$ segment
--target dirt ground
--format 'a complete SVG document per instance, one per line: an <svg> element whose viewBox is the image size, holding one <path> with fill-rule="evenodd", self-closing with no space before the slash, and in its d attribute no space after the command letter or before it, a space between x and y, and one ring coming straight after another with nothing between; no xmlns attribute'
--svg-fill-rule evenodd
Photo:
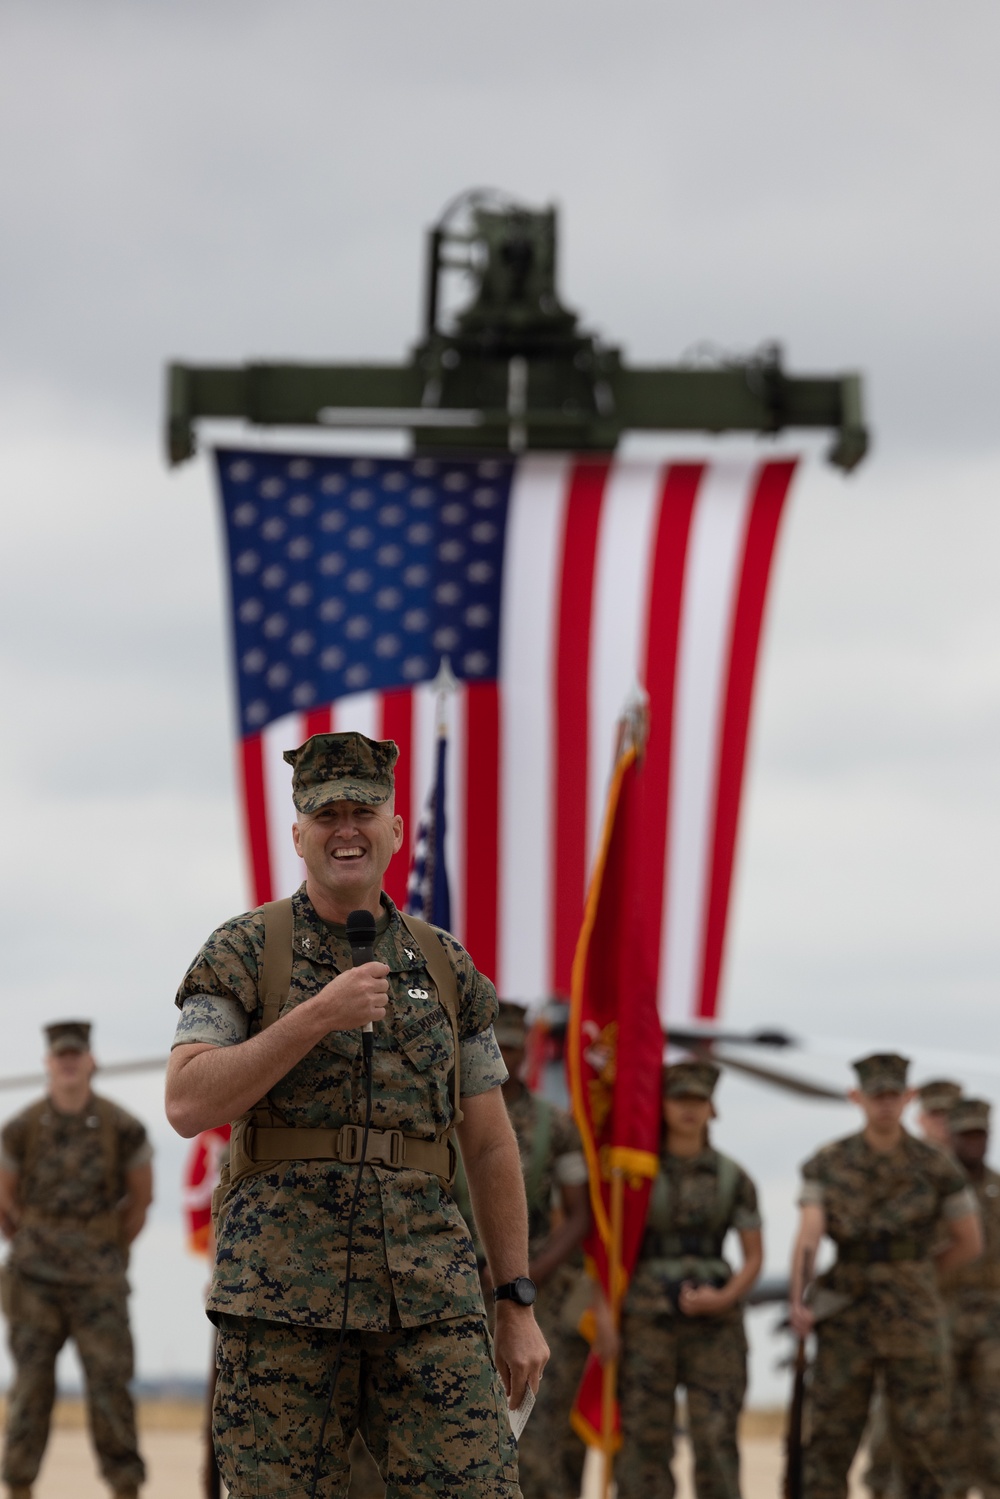
<svg viewBox="0 0 1000 1499"><path fill-rule="evenodd" d="M201 1492L200 1478L202 1413L194 1403L161 1401L146 1403L140 1410L142 1445L150 1476L142 1499L197 1499ZM106 1499L107 1491L97 1472L79 1401L60 1402L43 1468L34 1491L34 1499ZM778 1499L782 1480L781 1413L748 1412L743 1421L743 1499ZM692 1499L687 1454L681 1446L678 1499ZM860 1498L868 1493L859 1483L852 1482L851 1495Z"/></svg>

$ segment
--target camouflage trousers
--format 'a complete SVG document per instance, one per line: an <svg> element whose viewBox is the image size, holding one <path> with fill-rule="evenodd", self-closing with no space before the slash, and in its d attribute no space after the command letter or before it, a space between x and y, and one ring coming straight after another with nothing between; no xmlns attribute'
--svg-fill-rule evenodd
<svg viewBox="0 0 1000 1499"><path fill-rule="evenodd" d="M699 1499L740 1499L737 1424L746 1389L747 1343L741 1314L732 1312L717 1318L684 1318L669 1312L629 1314L627 1301L623 1318L619 1384L623 1444L615 1468L619 1499L673 1499L676 1487L672 1472L676 1392L678 1385L686 1388L689 1432L694 1454L695 1491Z"/></svg>
<svg viewBox="0 0 1000 1499"><path fill-rule="evenodd" d="M953 1494L964 1496L972 1486L979 1489L984 1499L1000 1499L1000 1307L996 1293L965 1291L949 1302L948 1319L954 1376L952 1407Z"/></svg>
<svg viewBox="0 0 1000 1499"><path fill-rule="evenodd" d="M114 1491L143 1483L146 1471L137 1446L134 1405L129 1386L133 1370L133 1349L127 1314L127 1286L124 1279L82 1286L40 1281L9 1271L5 1301L9 1308L9 1344L16 1371L9 1397L2 1471L3 1481L12 1486L30 1486L36 1478L47 1442L55 1392L56 1357L69 1338L75 1342L85 1376L89 1428L102 1473Z"/></svg>
<svg viewBox="0 0 1000 1499"><path fill-rule="evenodd" d="M898 1465L902 1490L908 1499L941 1499L948 1493L950 1368L943 1337L929 1338L925 1352L916 1347L898 1356L877 1353L872 1346L871 1307L863 1301L818 1324L816 1359L811 1373L803 1467L803 1491L807 1499L846 1499L848 1473L862 1438L877 1377L881 1377L890 1440Z"/></svg>
<svg viewBox="0 0 1000 1499"><path fill-rule="evenodd" d="M565 1266L540 1288L535 1307L536 1319L550 1347L550 1359L546 1366L534 1408L518 1445L519 1478L524 1499L579 1499L586 1447L570 1425L570 1416L589 1351L589 1345L573 1325L574 1294L582 1271ZM590 1290L588 1281L585 1304L589 1303Z"/></svg>
<svg viewBox="0 0 1000 1499"><path fill-rule="evenodd" d="M871 1402L866 1439L868 1463L863 1480L875 1499L885 1499L891 1495L895 1499L900 1499L901 1494L898 1469L890 1435L888 1419L880 1378Z"/></svg>
<svg viewBox="0 0 1000 1499"><path fill-rule="evenodd" d="M345 1499L350 1479L349 1448L354 1432L359 1430L386 1481L386 1499L438 1495L453 1499L518 1499L516 1448L509 1428L505 1399L482 1318L467 1318L384 1332L347 1331L334 1401L324 1428L338 1338L338 1331L225 1316L220 1321L214 1429L220 1468L232 1499L307 1499L319 1453L318 1499Z"/></svg>

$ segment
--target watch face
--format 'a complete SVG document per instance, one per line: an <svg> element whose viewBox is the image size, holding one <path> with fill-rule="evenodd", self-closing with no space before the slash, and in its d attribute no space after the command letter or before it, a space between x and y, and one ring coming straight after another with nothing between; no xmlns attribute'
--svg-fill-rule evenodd
<svg viewBox="0 0 1000 1499"><path fill-rule="evenodd" d="M535 1302L537 1293L535 1283L527 1277L518 1277L512 1284L512 1298L519 1304L527 1306Z"/></svg>

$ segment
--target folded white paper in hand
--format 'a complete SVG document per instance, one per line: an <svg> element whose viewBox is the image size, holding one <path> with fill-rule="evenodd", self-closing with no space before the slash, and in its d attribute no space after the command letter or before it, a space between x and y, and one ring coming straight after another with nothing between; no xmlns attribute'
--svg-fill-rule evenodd
<svg viewBox="0 0 1000 1499"><path fill-rule="evenodd" d="M521 1435L534 1406L536 1397L530 1386L526 1385L525 1392L517 1409L508 1407L508 1416L515 1441L519 1441Z"/></svg>

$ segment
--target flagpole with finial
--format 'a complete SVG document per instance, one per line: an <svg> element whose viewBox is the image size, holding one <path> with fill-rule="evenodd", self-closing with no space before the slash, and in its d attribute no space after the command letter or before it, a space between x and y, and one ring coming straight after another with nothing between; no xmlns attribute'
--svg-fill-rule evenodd
<svg viewBox="0 0 1000 1499"><path fill-rule="evenodd" d="M448 733L449 700L457 691L460 685L451 667L450 657L446 654L440 658L438 673L430 685L435 694L436 708L436 733L438 739L446 738Z"/></svg>

